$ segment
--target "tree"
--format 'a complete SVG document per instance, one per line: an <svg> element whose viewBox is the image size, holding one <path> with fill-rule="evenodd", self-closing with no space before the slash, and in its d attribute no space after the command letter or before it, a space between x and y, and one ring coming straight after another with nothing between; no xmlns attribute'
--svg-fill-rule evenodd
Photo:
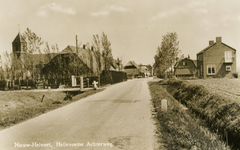
<svg viewBox="0 0 240 150"><path fill-rule="evenodd" d="M102 35L101 40L102 46L102 50L103 48L102 54L104 61L104 67L105 79L108 75L110 78L112 83L112 76L111 76L109 71L111 67L111 66L113 63L113 58L111 46L111 42L108 39L107 35L103 32Z"/></svg>
<svg viewBox="0 0 240 150"><path fill-rule="evenodd" d="M164 77L164 73L168 66L167 63L166 59L167 53L162 50L161 47L158 47L157 49L157 53L154 58L155 60L154 66L156 75L159 77L162 77L160 78Z"/></svg>
<svg viewBox="0 0 240 150"><path fill-rule="evenodd" d="M43 43L44 43L41 38L42 37L39 37L33 32L28 28L27 29L23 34L23 37L27 44L27 45L24 49L23 62L22 62L24 66L24 72L31 72L32 79L34 79L34 69L36 64L34 64L34 59L32 58L32 54L36 54L36 53L40 54L42 53L40 48ZM28 80L28 77L27 78Z"/></svg>
<svg viewBox="0 0 240 150"><path fill-rule="evenodd" d="M161 44L161 46L157 48L157 53L154 58L155 58L155 62L154 66L157 71L162 75L168 68L171 68L171 77L173 74L173 66L176 62L179 57L178 57L181 52L178 45L179 45L178 37L176 32L172 32L174 33L168 33L165 35L163 37Z"/></svg>
<svg viewBox="0 0 240 150"><path fill-rule="evenodd" d="M3 54L4 58L3 59L3 64L2 64L5 71L6 77L8 79L14 80L13 79L14 71L12 67L12 57L10 53L7 52L9 51L5 51Z"/></svg>
<svg viewBox="0 0 240 150"><path fill-rule="evenodd" d="M0 54L0 81L6 80L5 79L5 77L3 69L2 58Z"/></svg>
<svg viewBox="0 0 240 150"><path fill-rule="evenodd" d="M100 76L102 72L102 59L101 52L102 48L100 39L98 35L98 34L94 35L93 36L93 40L92 44L95 52L94 53L98 66L97 71L98 79L99 87L100 85Z"/></svg>
<svg viewBox="0 0 240 150"><path fill-rule="evenodd" d="M38 37L34 32L32 32L28 27L25 32L24 31L22 38L23 36L24 41L26 42L26 46L23 47L23 54L22 59L20 59L16 60L20 63L21 63L22 67L20 67L21 69L21 74L23 75L25 74L27 81L27 89L28 87L28 81L30 77L33 79L35 78L35 68L34 59L37 59L32 57L34 53L35 54L40 54L41 52L40 46L44 43L41 38L42 37ZM20 84L20 79L19 82Z"/></svg>
<svg viewBox="0 0 240 150"><path fill-rule="evenodd" d="M102 34L101 41L103 49L102 53L104 60L104 69L105 71L109 71L110 68L113 63L113 58L111 46L111 42L108 40L107 35L103 32Z"/></svg>

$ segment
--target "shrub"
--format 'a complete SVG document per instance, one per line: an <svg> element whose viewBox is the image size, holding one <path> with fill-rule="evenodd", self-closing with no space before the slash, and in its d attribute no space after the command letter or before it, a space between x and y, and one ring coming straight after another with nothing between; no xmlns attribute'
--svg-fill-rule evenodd
<svg viewBox="0 0 240 150"><path fill-rule="evenodd" d="M72 100L72 95L69 93L67 93L64 99L65 101L68 100Z"/></svg>
<svg viewBox="0 0 240 150"><path fill-rule="evenodd" d="M52 102L52 104L62 104L62 102L60 101L56 101Z"/></svg>
<svg viewBox="0 0 240 150"><path fill-rule="evenodd" d="M232 73L232 75L234 78L238 78L238 73Z"/></svg>

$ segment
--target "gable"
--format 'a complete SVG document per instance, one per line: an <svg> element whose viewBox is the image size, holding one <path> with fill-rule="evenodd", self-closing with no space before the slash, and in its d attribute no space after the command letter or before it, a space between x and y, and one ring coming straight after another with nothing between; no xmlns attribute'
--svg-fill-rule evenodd
<svg viewBox="0 0 240 150"><path fill-rule="evenodd" d="M221 43L222 44L218 44L212 47L205 51L204 52L203 58L204 60L208 59L209 61L215 59L213 60L217 59L219 60L225 57L224 56L225 51L232 51L234 54L236 51L236 50L230 47L225 44Z"/></svg>
<svg viewBox="0 0 240 150"><path fill-rule="evenodd" d="M204 49L197 53L197 55L201 54L210 49L213 47L217 46L217 45L216 41L214 44L210 45ZM235 51L237 50L233 48L226 44L222 42L218 44L221 44Z"/></svg>
<svg viewBox="0 0 240 150"><path fill-rule="evenodd" d="M197 67L197 61L195 60L193 60L189 58L185 58L183 59L182 59L176 63L175 68L179 68L180 66L180 68L183 67L181 68L185 67L183 68L190 67ZM185 66L184 64L185 62Z"/></svg>
<svg viewBox="0 0 240 150"><path fill-rule="evenodd" d="M124 69L138 69L140 67L133 61L129 61L124 67Z"/></svg>
<svg viewBox="0 0 240 150"><path fill-rule="evenodd" d="M77 50L75 46L68 46L63 50L62 49L61 54L70 54L75 53L88 68L93 71L93 74L96 75L98 74L99 66L97 58L97 54L96 52L89 49L84 49L79 47L78 50L78 55L77 52L76 54ZM100 54L101 70L101 72L104 68L103 57Z"/></svg>
<svg viewBox="0 0 240 150"><path fill-rule="evenodd" d="M210 45L199 52L198 51L197 55L200 54L201 54L207 50L217 44L215 43L211 45Z"/></svg>

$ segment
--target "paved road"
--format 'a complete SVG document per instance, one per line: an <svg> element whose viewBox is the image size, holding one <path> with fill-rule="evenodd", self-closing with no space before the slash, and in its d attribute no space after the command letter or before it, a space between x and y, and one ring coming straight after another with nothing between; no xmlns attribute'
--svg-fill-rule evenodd
<svg viewBox="0 0 240 150"><path fill-rule="evenodd" d="M35 150L40 149L67 149L71 150L78 149L84 149L102 150L109 149L113 150L117 149L138 150L150 150L154 149L154 127L150 109L151 106L149 90L147 84L148 79L136 79L110 86L104 91L65 106L27 121L4 130L0 131L0 149L3 150L20 149L18 150L27 149Z"/></svg>

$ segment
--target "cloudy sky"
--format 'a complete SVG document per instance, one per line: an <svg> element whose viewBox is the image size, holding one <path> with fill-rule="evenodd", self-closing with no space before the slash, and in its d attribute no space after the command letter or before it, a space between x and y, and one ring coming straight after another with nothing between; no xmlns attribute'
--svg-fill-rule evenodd
<svg viewBox="0 0 240 150"><path fill-rule="evenodd" d="M101 35L103 31L108 37L112 44L112 50L115 58L120 57L125 64L132 59L137 63L148 64L153 64L157 48L161 44L162 36L169 32L177 32L179 41L179 46L185 56L189 54L191 58L196 59L196 53L208 46L209 40L216 40L216 37L221 36L224 43L238 50L237 54L240 61L240 8L239 10L240 2L237 0L152 0L54 0L0 0L0 54L6 50L11 52L12 48L11 44L19 30L18 26L20 23L20 31L24 32L28 27L45 41L48 41L50 45L57 43L61 51L68 45L75 45L75 36L78 35L78 40L84 43L91 42L95 34Z"/></svg>

